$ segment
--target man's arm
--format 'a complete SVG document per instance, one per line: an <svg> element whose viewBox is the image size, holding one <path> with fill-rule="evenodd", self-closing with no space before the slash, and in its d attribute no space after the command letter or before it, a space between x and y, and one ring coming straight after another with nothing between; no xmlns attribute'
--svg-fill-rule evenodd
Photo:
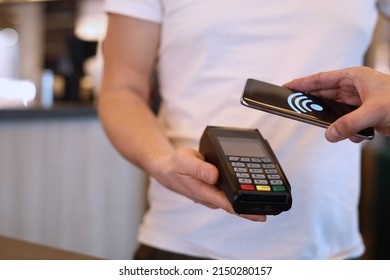
<svg viewBox="0 0 390 280"><path fill-rule="evenodd" d="M110 14L107 35L103 45L104 65L103 79L99 96L98 112L104 128L109 138L118 151L128 160L143 169L166 187L195 201L211 208L221 208L230 213L235 213L221 190L215 186L218 178L218 171L216 167L204 161L203 156L197 151L186 148L175 149L161 128L155 115L149 107L150 83L151 74L154 68L159 44L160 24L114 14ZM265 216L246 216L246 218L256 221L265 221Z"/></svg>

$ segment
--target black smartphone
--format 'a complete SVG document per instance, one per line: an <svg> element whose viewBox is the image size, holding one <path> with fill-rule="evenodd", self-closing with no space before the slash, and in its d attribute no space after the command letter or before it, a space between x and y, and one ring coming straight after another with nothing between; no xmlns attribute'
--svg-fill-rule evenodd
<svg viewBox="0 0 390 280"><path fill-rule="evenodd" d="M211 163L217 167L219 171L219 177L218 184L229 200L232 205L235 212L239 214L268 215L276 215L291 208L292 204L291 187L277 159L270 146L257 129L249 129L225 127L207 126L200 139L199 150L204 156L206 161Z"/></svg>
<svg viewBox="0 0 390 280"><path fill-rule="evenodd" d="M323 98L321 98L302 92L295 92L281 86L276 85L253 79L248 79L241 100L241 104L248 107L274 114L296 120L326 128L337 119L346 114L356 109L357 107ZM362 138L370 140L374 138L375 133L373 128L367 128L355 134Z"/></svg>

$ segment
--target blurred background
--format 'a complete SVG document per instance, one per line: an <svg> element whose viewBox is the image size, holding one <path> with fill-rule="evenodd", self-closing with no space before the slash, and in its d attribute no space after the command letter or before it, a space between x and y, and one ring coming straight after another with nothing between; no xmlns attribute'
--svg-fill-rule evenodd
<svg viewBox="0 0 390 280"><path fill-rule="evenodd" d="M7 78L33 81L37 88L35 97L32 103L50 103L51 99L58 101L92 102L94 98L94 89L97 84L96 77L98 69L97 65L97 43L103 36L105 32L106 20L103 10L103 1L99 0L63 1L0 1L0 58L2 62L0 66L0 77ZM1 103L5 104L4 99Z"/></svg>
<svg viewBox="0 0 390 280"><path fill-rule="evenodd" d="M136 235L138 224L146 206L145 199L146 176L140 170L128 163L114 150L103 132L96 113L96 92L102 67L98 44L105 32L106 22L102 0L54 1L0 1L0 232L0 236L14 238L107 259L130 259L136 246Z"/></svg>
<svg viewBox="0 0 390 280"><path fill-rule="evenodd" d="M0 0L0 236L24 240L107 259L130 259L136 246L137 227L146 208L145 195L146 177L144 173L124 160L111 146L104 134L96 114L97 89L103 65L99 45L105 33L106 19L103 10L103 0L22 1ZM365 143L362 154L362 170L361 227L367 247L364 259L390 259L390 226L387 221L390 211L387 207L390 189L390 140L378 135L374 141ZM390 27L383 18L379 18L376 34L366 58L367 65L390 74Z"/></svg>

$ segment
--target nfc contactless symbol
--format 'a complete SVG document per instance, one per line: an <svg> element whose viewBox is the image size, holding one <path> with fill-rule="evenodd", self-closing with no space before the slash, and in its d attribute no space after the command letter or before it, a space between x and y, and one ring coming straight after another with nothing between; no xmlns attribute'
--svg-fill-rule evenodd
<svg viewBox="0 0 390 280"><path fill-rule="evenodd" d="M305 113L315 111L323 111L323 107L315 103L310 99L306 96L301 93L297 93L291 94L288 98L288 103L291 108L298 113Z"/></svg>

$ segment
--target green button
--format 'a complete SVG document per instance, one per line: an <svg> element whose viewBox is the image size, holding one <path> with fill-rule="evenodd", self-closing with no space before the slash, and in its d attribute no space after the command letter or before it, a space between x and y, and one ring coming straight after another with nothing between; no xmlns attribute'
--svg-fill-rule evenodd
<svg viewBox="0 0 390 280"><path fill-rule="evenodd" d="M273 191L277 191L281 192L286 190L284 186L273 186L272 189L273 187Z"/></svg>

